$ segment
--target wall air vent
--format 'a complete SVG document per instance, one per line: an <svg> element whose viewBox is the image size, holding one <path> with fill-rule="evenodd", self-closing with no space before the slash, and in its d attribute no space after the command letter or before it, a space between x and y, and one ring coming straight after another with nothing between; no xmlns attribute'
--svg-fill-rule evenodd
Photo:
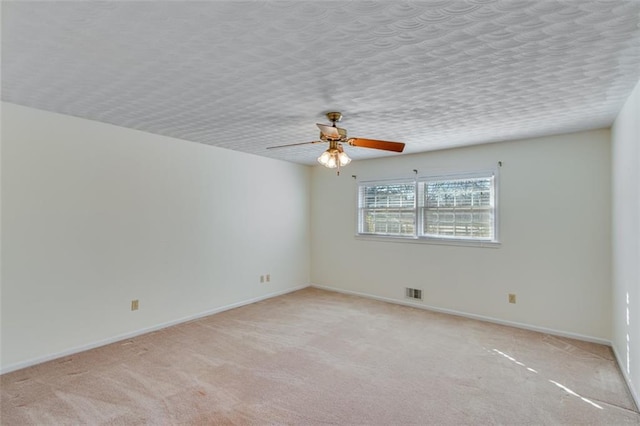
<svg viewBox="0 0 640 426"><path fill-rule="evenodd" d="M422 290L420 289L409 288L405 288L405 297L409 299L420 300L422 300Z"/></svg>

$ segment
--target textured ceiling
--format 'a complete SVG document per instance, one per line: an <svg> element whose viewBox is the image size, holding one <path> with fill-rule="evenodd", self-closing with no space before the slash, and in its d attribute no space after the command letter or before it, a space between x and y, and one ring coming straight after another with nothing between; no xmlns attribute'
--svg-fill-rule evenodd
<svg viewBox="0 0 640 426"><path fill-rule="evenodd" d="M2 100L14 103L212 145L312 165L325 145L307 145L267 151L267 146L317 140L316 122L327 123L324 113L335 109L345 114L341 125L353 136L406 142L405 153L590 129L609 126L640 76L640 1L540 0L448 0L423 2L233 1L197 2L2 2ZM346 148L354 160L391 154L363 148Z"/></svg>

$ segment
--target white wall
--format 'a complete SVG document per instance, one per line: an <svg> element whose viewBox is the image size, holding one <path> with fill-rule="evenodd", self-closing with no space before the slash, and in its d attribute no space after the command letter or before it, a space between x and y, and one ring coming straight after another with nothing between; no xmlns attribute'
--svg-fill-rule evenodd
<svg viewBox="0 0 640 426"><path fill-rule="evenodd" d="M617 118L612 128L613 208L613 242L612 246L613 260L613 346L624 374L636 399L636 403L640 406L640 248L640 83L638 83Z"/></svg>
<svg viewBox="0 0 640 426"><path fill-rule="evenodd" d="M345 168L339 178L333 170L317 167L312 170L312 263L311 280L312 284L404 302L404 287L412 287L424 289L424 306L474 315L603 342L611 339L610 174L610 134L608 130L594 131L364 161L355 161ZM351 176L356 174L358 180L411 176L416 168L421 175L435 172L484 170L496 166L498 161L504 162L499 171L500 231L501 247L488 248L364 240L356 238L356 182ZM508 292L517 294L517 304L508 304Z"/></svg>
<svg viewBox="0 0 640 426"><path fill-rule="evenodd" d="M4 103L2 111L2 200L1 369L6 371L84 347L235 304L308 285L310 268L309 247L309 167L293 164ZM271 273L272 283L259 284L259 275ZM139 298L140 310L131 313L130 300Z"/></svg>

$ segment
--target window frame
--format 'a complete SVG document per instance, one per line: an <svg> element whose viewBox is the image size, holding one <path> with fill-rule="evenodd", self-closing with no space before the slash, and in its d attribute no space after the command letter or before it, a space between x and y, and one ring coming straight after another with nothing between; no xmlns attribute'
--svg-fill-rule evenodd
<svg viewBox="0 0 640 426"><path fill-rule="evenodd" d="M453 172L418 175L412 178L403 178L379 180L357 181L356 232L355 238L365 240L412 243L419 243L487 247L497 247L501 245L500 239L499 190L499 177L497 168L472 172ZM425 234L421 235L423 223L422 216L424 208L420 197L424 195L423 188L426 182L471 179L481 179L484 178L493 178L492 192L493 200L493 239L460 237L456 236L439 236ZM414 234L405 236L401 235L362 232L364 224L361 191L364 186L403 184L412 183L414 187Z"/></svg>

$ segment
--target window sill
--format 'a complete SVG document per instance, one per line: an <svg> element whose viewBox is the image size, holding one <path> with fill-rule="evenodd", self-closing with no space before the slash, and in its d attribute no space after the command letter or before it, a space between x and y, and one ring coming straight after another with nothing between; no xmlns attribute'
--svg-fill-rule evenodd
<svg viewBox="0 0 640 426"><path fill-rule="evenodd" d="M466 240L447 238L408 237L394 236L371 235L367 234L356 234L354 239L365 241L375 241L397 243L426 244L460 246L472 247L495 248L500 248L502 243L498 241L476 240Z"/></svg>

